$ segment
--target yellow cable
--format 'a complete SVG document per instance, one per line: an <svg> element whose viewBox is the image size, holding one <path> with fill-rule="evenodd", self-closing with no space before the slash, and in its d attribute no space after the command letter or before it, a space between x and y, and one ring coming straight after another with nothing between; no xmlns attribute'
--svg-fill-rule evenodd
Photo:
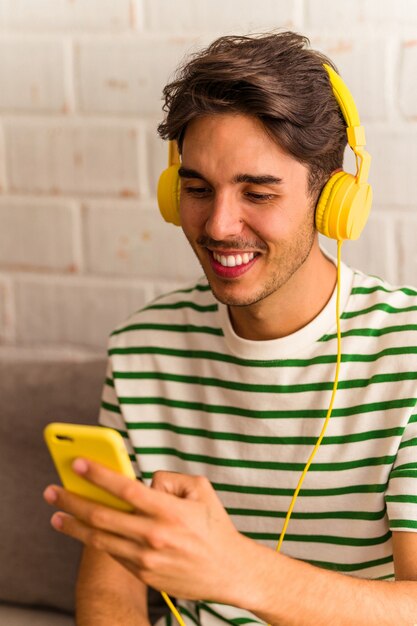
<svg viewBox="0 0 417 626"><path fill-rule="evenodd" d="M168 606L180 625L181 626L185 626L185 623L182 618L180 614L175 606L172 602L169 596L165 592L161 591L161 594Z"/></svg>
<svg viewBox="0 0 417 626"><path fill-rule="evenodd" d="M315 455L324 437L332 412L339 379L339 373L341 361L341 341L340 318L340 295L341 285L340 274L342 241L338 240L337 245L337 279L336 302L337 345L337 356L335 376L332 394L330 403L322 430L302 473L296 488L289 507L281 534L277 545L276 552L280 551L293 509L298 495L305 477L309 469ZM180 626L185 626L183 619L166 592L161 591L161 594Z"/></svg>
<svg viewBox="0 0 417 626"><path fill-rule="evenodd" d="M300 478L289 507L281 534L277 545L276 552L280 551L292 512L298 495L305 477L309 469L313 459L321 443L331 416L338 384L339 374L341 359L341 342L340 319L340 295L341 285L340 274L342 241L338 240L337 245L337 282L336 305L337 342L337 358L335 376L332 394L330 403L322 430L311 454L305 466Z"/></svg>

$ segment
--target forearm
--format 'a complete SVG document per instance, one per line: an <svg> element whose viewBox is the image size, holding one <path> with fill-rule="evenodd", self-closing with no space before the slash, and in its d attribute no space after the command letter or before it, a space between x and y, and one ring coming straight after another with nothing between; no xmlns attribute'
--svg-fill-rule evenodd
<svg viewBox="0 0 417 626"><path fill-rule="evenodd" d="M105 591L101 592L84 589L83 591L77 591L76 602L76 626L150 626L148 618L133 599L111 591Z"/></svg>
<svg viewBox="0 0 417 626"><path fill-rule="evenodd" d="M84 547L80 564L75 591L76 617L76 626L149 626L147 599L147 587L143 583L136 579L119 563L105 552L89 547Z"/></svg>
<svg viewBox="0 0 417 626"><path fill-rule="evenodd" d="M398 581L394 582L360 579L325 570L271 551L263 547L258 554L259 565L248 583L253 588L251 593L247 587L238 600L239 606L251 611L261 619L273 626L326 626L333 624L340 626L412 626L417 622L417 581Z"/></svg>

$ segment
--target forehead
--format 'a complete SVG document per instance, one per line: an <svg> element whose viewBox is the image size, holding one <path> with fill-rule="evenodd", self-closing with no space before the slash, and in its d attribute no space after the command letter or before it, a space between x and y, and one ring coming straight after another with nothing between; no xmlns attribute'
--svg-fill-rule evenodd
<svg viewBox="0 0 417 626"><path fill-rule="evenodd" d="M279 148L277 142L273 141L266 131L263 125L259 119L253 116L232 112L234 113L219 113L201 116L198 117L189 122L185 131L183 141L183 150L185 144L189 144L195 141L217 142L232 143L240 142L245 140L270 143Z"/></svg>
<svg viewBox="0 0 417 626"><path fill-rule="evenodd" d="M191 121L186 130L182 147L182 163L187 168L193 168L207 175L229 177L241 172L246 172L256 174L269 174L281 177L295 168L305 168L278 144L267 132L260 120L252 116L235 113L226 113L202 116Z"/></svg>

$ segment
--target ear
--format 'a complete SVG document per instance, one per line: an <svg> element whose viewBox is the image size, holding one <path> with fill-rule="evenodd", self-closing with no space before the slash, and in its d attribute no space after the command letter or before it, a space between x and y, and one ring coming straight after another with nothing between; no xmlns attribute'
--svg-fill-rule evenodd
<svg viewBox="0 0 417 626"><path fill-rule="evenodd" d="M335 174L339 172L340 172L344 171L342 167L338 168L332 171L329 177L330 178Z"/></svg>

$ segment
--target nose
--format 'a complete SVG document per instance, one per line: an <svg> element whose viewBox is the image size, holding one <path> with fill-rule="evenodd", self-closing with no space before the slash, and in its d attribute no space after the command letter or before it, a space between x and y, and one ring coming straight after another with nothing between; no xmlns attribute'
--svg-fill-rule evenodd
<svg viewBox="0 0 417 626"><path fill-rule="evenodd" d="M221 191L213 194L213 199L211 203L208 217L205 224L205 229L208 236L217 241L225 241L241 234L244 227L244 221L241 209L237 199L232 192Z"/></svg>

